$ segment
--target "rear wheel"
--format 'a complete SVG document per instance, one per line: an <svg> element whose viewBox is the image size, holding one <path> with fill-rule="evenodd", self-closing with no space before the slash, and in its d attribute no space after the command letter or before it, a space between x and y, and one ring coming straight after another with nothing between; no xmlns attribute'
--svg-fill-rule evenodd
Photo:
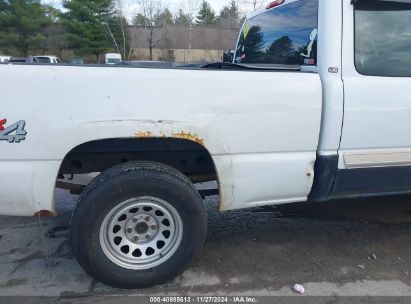
<svg viewBox="0 0 411 304"><path fill-rule="evenodd" d="M200 196L189 180L179 172L172 168L161 164L144 162L134 162L114 167L101 174L84 190L73 214L71 226L71 242L74 254L83 268L97 280L115 287L126 288L145 287L167 282L185 270L203 245L206 234L206 213Z"/></svg>

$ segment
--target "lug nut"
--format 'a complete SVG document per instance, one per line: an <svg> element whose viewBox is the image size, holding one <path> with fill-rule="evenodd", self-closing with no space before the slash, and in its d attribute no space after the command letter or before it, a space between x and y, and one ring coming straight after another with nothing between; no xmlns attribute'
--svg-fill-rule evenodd
<svg viewBox="0 0 411 304"><path fill-rule="evenodd" d="M147 216L146 218L145 216L145 220L147 223L150 219L151 218Z"/></svg>
<svg viewBox="0 0 411 304"><path fill-rule="evenodd" d="M157 226L158 225L153 224L151 227L152 230L156 230Z"/></svg>
<svg viewBox="0 0 411 304"><path fill-rule="evenodd" d="M127 228L127 232L130 233L132 232L132 228Z"/></svg>
<svg viewBox="0 0 411 304"><path fill-rule="evenodd" d="M136 222L138 221L137 218L133 218L132 220L134 223L138 223Z"/></svg>
<svg viewBox="0 0 411 304"><path fill-rule="evenodd" d="M150 239L151 237L148 233L146 236L146 239Z"/></svg>
<svg viewBox="0 0 411 304"><path fill-rule="evenodd" d="M136 242L140 240L139 239L138 236L136 236L132 239Z"/></svg>

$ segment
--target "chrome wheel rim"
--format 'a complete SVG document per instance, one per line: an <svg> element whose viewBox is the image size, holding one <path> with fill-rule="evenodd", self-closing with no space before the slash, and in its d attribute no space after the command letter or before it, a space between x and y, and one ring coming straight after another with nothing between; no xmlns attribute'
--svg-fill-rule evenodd
<svg viewBox="0 0 411 304"><path fill-rule="evenodd" d="M104 219L100 228L100 245L104 253L112 262L121 267L128 269L142 270L153 268L167 261L176 251L180 245L183 233L183 225L180 215L174 207L165 201L154 197L141 197L128 200L118 205L110 211Z"/></svg>

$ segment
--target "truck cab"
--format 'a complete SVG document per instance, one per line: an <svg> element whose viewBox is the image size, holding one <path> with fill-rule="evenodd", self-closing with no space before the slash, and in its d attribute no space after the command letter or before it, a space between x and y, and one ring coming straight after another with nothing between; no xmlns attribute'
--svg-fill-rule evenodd
<svg viewBox="0 0 411 304"><path fill-rule="evenodd" d="M312 71L318 74L321 80L323 97L322 102L321 129L317 151L315 181L308 197L313 200L410 192L411 186L409 179L411 167L411 142L409 134L411 123L406 117L411 114L411 95L406 92L411 84L411 40L408 35L411 18L411 3L407 1L378 1L364 0L352 1L278 0L268 4L266 8L248 16L240 33L234 59L235 63L263 65L271 64L290 67L297 66L303 71Z"/></svg>

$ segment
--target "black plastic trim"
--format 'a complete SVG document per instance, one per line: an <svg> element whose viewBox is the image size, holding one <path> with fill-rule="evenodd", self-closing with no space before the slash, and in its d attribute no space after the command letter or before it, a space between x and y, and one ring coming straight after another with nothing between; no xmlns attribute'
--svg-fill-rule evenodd
<svg viewBox="0 0 411 304"><path fill-rule="evenodd" d="M337 175L338 167L338 155L323 156L317 155L317 158L314 169L314 181L313 185L312 190L308 198L309 201L325 201L329 200L330 195L332 191L335 179Z"/></svg>
<svg viewBox="0 0 411 304"><path fill-rule="evenodd" d="M411 166L391 166L389 167L380 167L368 168L354 169L338 170L333 189L331 194L331 198L338 198L358 196L374 196L390 194L399 194L411 192Z"/></svg>
<svg viewBox="0 0 411 304"><path fill-rule="evenodd" d="M315 174L312 190L307 200L313 202L327 201L336 199L340 199L362 197L372 197L411 194L411 166L401 166L379 167L351 169L338 169L339 155L322 156L318 155L314 168Z"/></svg>

